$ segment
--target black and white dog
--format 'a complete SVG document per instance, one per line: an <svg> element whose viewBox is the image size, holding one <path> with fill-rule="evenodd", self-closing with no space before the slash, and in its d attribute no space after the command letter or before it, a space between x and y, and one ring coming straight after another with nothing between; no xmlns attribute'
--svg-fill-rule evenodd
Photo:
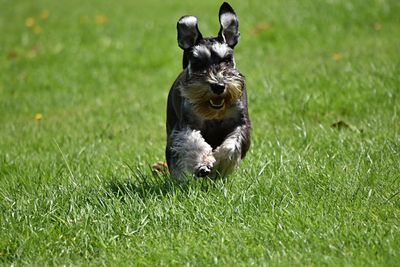
<svg viewBox="0 0 400 267"><path fill-rule="evenodd" d="M217 37L203 38L198 28L198 19L193 16L182 16L177 23L178 41L179 47L183 49L183 70L174 83L169 93L167 108L167 136L166 157L169 170L172 177L178 180L185 180L189 174L193 174L199 177L224 177L233 171L249 149L251 125L247 107L247 97L244 78L237 69L233 55L233 50L239 39L238 20L233 8L226 2L220 7L219 14L220 29Z"/></svg>

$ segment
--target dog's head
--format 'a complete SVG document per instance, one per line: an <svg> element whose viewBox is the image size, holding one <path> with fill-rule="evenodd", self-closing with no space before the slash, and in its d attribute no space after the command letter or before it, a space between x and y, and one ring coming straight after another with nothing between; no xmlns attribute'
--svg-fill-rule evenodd
<svg viewBox="0 0 400 267"><path fill-rule="evenodd" d="M235 63L233 55L233 50L239 39L238 22L237 16L231 6L226 2L220 7L219 14L220 29L217 37L203 38L198 28L198 21L196 17L192 16L185 16L179 19L177 24L178 38L178 45L184 50L183 63L183 67L186 71L187 75L180 88L181 94L194 106L197 113L203 117L209 119L219 119L223 117L227 109L241 97L244 86L244 78L235 67Z"/></svg>

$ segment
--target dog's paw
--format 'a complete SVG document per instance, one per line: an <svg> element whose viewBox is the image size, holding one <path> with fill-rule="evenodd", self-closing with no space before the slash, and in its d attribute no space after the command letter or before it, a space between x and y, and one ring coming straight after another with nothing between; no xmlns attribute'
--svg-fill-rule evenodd
<svg viewBox="0 0 400 267"><path fill-rule="evenodd" d="M225 142L220 146L216 148L213 152L213 154L216 160L215 165L214 163L214 168L210 176L211 177L224 177L233 172L233 171L239 164L241 154L240 147L236 144L232 142Z"/></svg>
<svg viewBox="0 0 400 267"><path fill-rule="evenodd" d="M209 176L209 175L212 171L214 165L216 161L213 155L211 150L208 152L203 154L200 161L195 167L194 174L198 177L204 177Z"/></svg>
<svg viewBox="0 0 400 267"><path fill-rule="evenodd" d="M205 177L209 175L213 169L209 166L203 165L205 166L201 166L195 171L195 175L198 177Z"/></svg>
<svg viewBox="0 0 400 267"><path fill-rule="evenodd" d="M240 156L240 150L236 144L235 143L231 143L227 142L229 143L225 143L218 147L214 150L213 154L217 161L217 162L222 161L237 161Z"/></svg>

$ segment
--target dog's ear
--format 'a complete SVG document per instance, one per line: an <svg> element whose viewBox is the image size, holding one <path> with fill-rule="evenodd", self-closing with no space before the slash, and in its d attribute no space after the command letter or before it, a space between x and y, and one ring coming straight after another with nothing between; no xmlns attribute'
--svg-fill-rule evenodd
<svg viewBox="0 0 400 267"><path fill-rule="evenodd" d="M240 34L238 30L239 22L238 24L238 19L233 9L228 3L224 2L221 6L219 12L219 21L221 26L218 35L219 38L225 42L232 48L238 43L239 38Z"/></svg>
<svg viewBox="0 0 400 267"><path fill-rule="evenodd" d="M179 47L185 50L193 46L198 43L199 40L203 38L198 28L198 21L196 17L192 16L184 16L179 19L177 24L178 42Z"/></svg>

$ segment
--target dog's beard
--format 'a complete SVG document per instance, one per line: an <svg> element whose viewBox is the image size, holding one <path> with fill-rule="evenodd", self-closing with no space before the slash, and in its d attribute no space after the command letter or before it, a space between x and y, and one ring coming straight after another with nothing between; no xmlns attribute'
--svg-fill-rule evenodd
<svg viewBox="0 0 400 267"><path fill-rule="evenodd" d="M194 75L185 83L180 88L181 95L193 105L195 113L205 119L222 119L225 115L227 110L235 103L239 100L242 95L244 84L244 77L238 72L233 75L228 77L224 76L223 80L226 87L223 93L219 95L214 94L210 88L210 83L216 80L216 76L208 74L206 79L202 76L197 77Z"/></svg>

